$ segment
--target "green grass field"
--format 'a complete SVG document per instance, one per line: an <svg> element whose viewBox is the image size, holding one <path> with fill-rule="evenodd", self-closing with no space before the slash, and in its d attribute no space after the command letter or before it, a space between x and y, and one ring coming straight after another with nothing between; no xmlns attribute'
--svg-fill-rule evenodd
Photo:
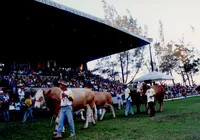
<svg viewBox="0 0 200 140"><path fill-rule="evenodd" d="M116 110L117 119L112 119L111 113L107 113L103 121L98 121L96 126L92 126L92 124L90 124L88 129L82 130L81 127L83 126L84 122L78 119L75 122L76 132L77 136L70 139L79 140L88 140L92 139L97 140L132 140L136 139L141 140L200 140L200 97L193 97L180 100L171 101L165 102L164 107L164 111L160 113L156 113L156 117L148 117L148 115L142 114L137 114L133 117L124 118L124 110ZM48 140L52 139L52 135L54 127L54 124L50 124L50 118L37 119L34 123L28 122L24 124L18 122L0 123L0 139L27 140ZM68 139L69 133L67 126L67 131L62 139ZM135 105L133 108L135 109ZM142 110L144 111L144 107Z"/></svg>

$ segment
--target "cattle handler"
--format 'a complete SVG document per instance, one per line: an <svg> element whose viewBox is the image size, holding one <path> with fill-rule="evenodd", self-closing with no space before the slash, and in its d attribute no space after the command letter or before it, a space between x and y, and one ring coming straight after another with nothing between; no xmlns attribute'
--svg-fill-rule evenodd
<svg viewBox="0 0 200 140"><path fill-rule="evenodd" d="M68 137L74 137L75 135L75 130L73 116L72 106L73 98L73 94L71 90L67 88L67 83L64 81L59 81L60 87L60 88L62 91L61 96L60 94L61 103L61 107L59 116L60 120L58 124L58 127L56 136L53 137L56 138L61 138L62 136L62 132L65 120L67 120L64 118L67 118L70 130L70 136Z"/></svg>
<svg viewBox="0 0 200 140"><path fill-rule="evenodd" d="M155 93L154 89L150 87L152 86L149 84L147 84L147 90L145 95L147 96L148 109L147 110L151 109L150 110L150 117L156 116L155 115L155 100L154 99L156 94Z"/></svg>

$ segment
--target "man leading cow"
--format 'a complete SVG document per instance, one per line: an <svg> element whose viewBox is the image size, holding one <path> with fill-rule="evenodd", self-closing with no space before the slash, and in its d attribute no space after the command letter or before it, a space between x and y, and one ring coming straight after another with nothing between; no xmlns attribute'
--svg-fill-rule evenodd
<svg viewBox="0 0 200 140"><path fill-rule="evenodd" d="M151 117L155 116L155 103L154 96L156 95L154 89L150 87L152 86L149 84L146 85L147 89L147 90L145 94L147 97L148 109L146 110L150 109L150 115Z"/></svg>
<svg viewBox="0 0 200 140"><path fill-rule="evenodd" d="M67 89L67 83L65 81L61 81L60 83L59 81L60 87L60 88L62 91L61 98L60 96L61 102L60 101L61 107L60 112L59 116L60 114L60 120L58 124L57 135L53 137L56 138L60 138L62 137L62 133L65 120L65 118L67 118L70 130L70 137L74 137L75 135L75 130L73 117L72 106L73 98L73 94L71 90L69 89Z"/></svg>
<svg viewBox="0 0 200 140"><path fill-rule="evenodd" d="M127 117L130 110L131 115L134 116L134 113L131 105L131 101L130 90L127 86L128 85L124 85L125 90L124 91L126 102L125 115L125 117Z"/></svg>

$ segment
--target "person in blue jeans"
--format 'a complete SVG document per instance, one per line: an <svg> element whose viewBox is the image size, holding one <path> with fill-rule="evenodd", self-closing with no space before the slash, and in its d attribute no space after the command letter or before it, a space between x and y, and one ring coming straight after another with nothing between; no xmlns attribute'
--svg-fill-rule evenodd
<svg viewBox="0 0 200 140"><path fill-rule="evenodd" d="M125 95L126 103L125 116L125 118L126 116L127 118L129 111L131 115L134 115L133 108L132 110L131 101L130 90L125 84L124 88L125 87L124 93Z"/></svg>
<svg viewBox="0 0 200 140"><path fill-rule="evenodd" d="M26 122L28 115L30 118L31 122L33 122L34 121L32 113L32 109L31 106L32 108L32 103L31 96L29 93L27 96L27 99L25 100L26 110L24 114L24 117L22 122Z"/></svg>
<svg viewBox="0 0 200 140"><path fill-rule="evenodd" d="M73 98L73 94L71 90L67 88L67 83L64 81L59 82L60 84L60 88L62 91L60 99L61 99L61 108L59 116L60 120L58 124L58 127L56 136L53 137L56 138L61 138L62 136L62 132L65 120L65 118L67 118L70 130L70 136L68 137L74 137L75 135L75 130L73 117L72 106Z"/></svg>

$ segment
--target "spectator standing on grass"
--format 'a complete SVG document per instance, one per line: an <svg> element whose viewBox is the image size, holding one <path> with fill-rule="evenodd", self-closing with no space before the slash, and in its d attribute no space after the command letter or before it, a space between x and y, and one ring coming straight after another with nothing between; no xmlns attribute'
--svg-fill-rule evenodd
<svg viewBox="0 0 200 140"><path fill-rule="evenodd" d="M116 95L118 104L118 109L121 110L119 109L123 108L123 104L122 95L121 91L118 91Z"/></svg>
<svg viewBox="0 0 200 140"><path fill-rule="evenodd" d="M10 99L6 88L3 88L3 97L2 108L4 119L4 121L10 121L9 112L9 101Z"/></svg>
<svg viewBox="0 0 200 140"><path fill-rule="evenodd" d="M19 98L17 98L15 104L16 118L16 120L20 120L20 110L21 104L19 100Z"/></svg>
<svg viewBox="0 0 200 140"><path fill-rule="evenodd" d="M15 116L15 102L13 96L10 100L9 105L9 110L10 120L13 121L16 119Z"/></svg>
<svg viewBox="0 0 200 140"><path fill-rule="evenodd" d="M30 118L31 122L33 122L34 121L32 113L32 104L31 95L29 94L27 94L27 97L25 101L26 109L25 114L24 112L24 117L22 122L26 122L28 115Z"/></svg>

